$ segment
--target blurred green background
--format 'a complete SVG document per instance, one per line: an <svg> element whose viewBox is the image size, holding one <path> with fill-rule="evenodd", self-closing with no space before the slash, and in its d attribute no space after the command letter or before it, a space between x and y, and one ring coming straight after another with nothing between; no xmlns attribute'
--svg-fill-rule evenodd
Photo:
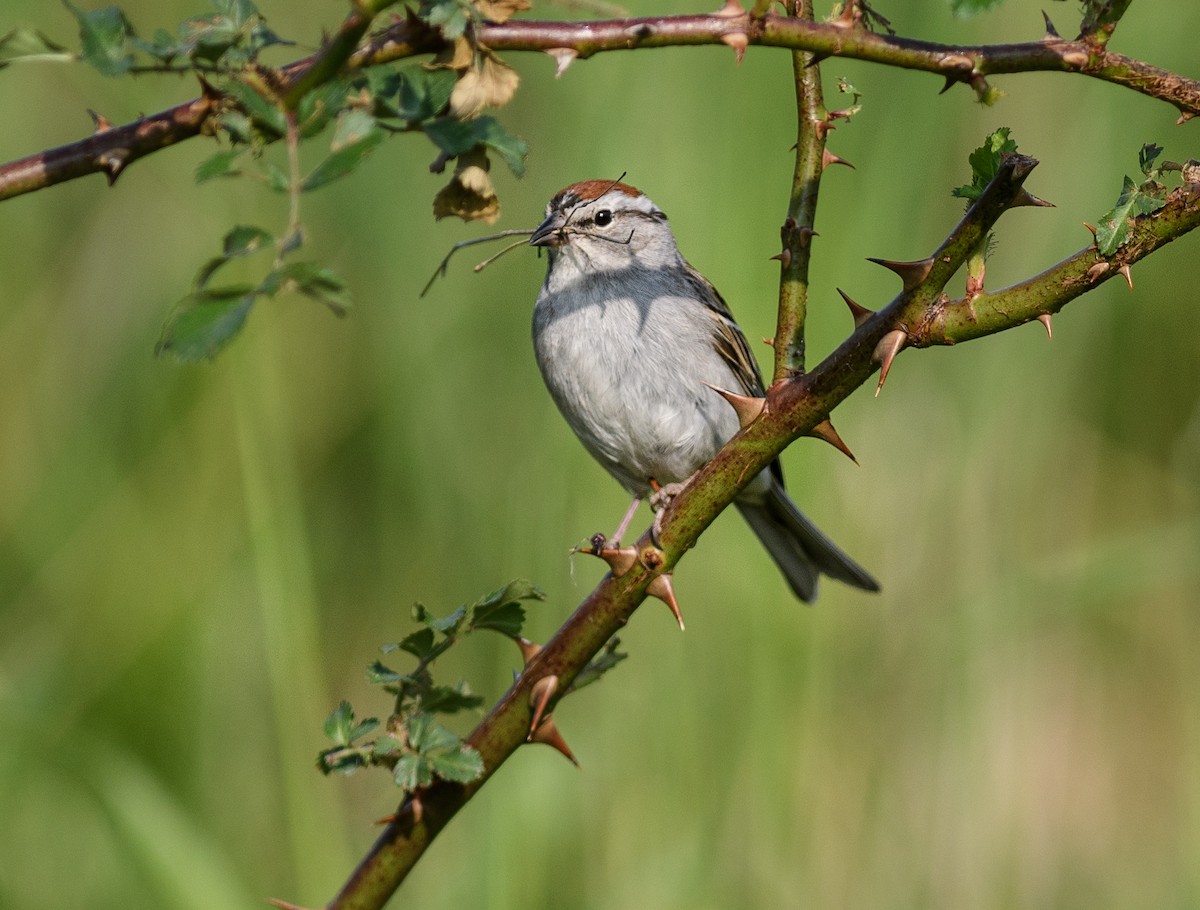
<svg viewBox="0 0 1200 910"><path fill-rule="evenodd" d="M567 556L573 542L616 523L626 497L578 445L544 392L530 352L528 320L544 264L520 251L475 276L469 250L424 300L416 295L449 245L486 229L431 219L433 146L411 135L387 142L355 177L309 197L305 212L312 250L353 282L357 308L343 321L303 298L267 302L232 348L212 365L182 366L151 354L164 317L233 223L283 228L285 203L249 181L194 186L191 171L214 147L197 140L134 164L111 191L97 175L0 206L0 908L256 908L269 895L318 906L333 894L396 801L384 774L324 779L313 768L324 716L344 696L364 715L388 710L364 678L378 645L406 634L414 600L444 612L521 575L548 591L530 630L546 637L602 575L600 562ZM1184 908L1200 906L1200 330L1195 307L1200 238L1189 237L1134 269L1135 292L1114 280L1057 316L1052 343L1037 324L963 347L904 354L878 400L861 390L835 416L862 467L808 440L784 455L795 499L885 585L876 598L829 584L813 609L797 605L740 520L723 517L676 573L687 634L655 603L638 613L622 637L631 659L557 713L582 772L541 746L520 751L444 833L393 903L436 908ZM1200 157L1194 124L1177 129L1173 108L1080 76L1026 75L994 80L1008 97L989 110L932 77L833 60L823 65L829 92L843 74L864 93L864 113L832 134L830 148L858 166L831 171L821 190L809 351L822 357L851 327L834 286L875 307L895 293L896 280L863 257L920 258L934 247L962 211L948 189L967 180L966 153L1001 124L1041 163L1028 187L1059 207L1016 210L1002 220L988 286L1021 280L1082 247L1148 140L1165 144L1167 158ZM510 55L524 85L502 119L533 146L524 180L493 170L505 209L499 227L533 227L554 191L578 178L627 176L670 214L685 255L721 289L751 339L773 332L777 240L790 175L794 120L789 55L752 47L740 68L724 47L600 55L555 80L548 56ZM85 136L90 107L119 123L194 96L194 80L170 77L109 82L81 67L17 66L0 73L0 160ZM950 42L1032 40L1043 33L1039 3L1015 0L974 21L954 20L942 2L881 2L899 33ZM1135 4L1117 34L1116 49L1195 77L1200 6ZM443 670L494 698L508 685L518 654L499 639L465 644ZM6 0L0 30L27 23L74 44L70 13L36 0ZM145 33L201 10L200 0L128 0L124 9ZM301 9L261 0L276 31L315 42L320 26ZM1075 4L1049 4L1064 35L1075 26ZM334 27L342 6L329 3L320 25Z"/></svg>

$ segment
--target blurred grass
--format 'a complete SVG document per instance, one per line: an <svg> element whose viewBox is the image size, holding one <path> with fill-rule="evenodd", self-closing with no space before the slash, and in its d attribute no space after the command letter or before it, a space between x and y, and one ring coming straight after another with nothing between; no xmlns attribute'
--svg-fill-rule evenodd
<svg viewBox="0 0 1200 910"><path fill-rule="evenodd" d="M258 907L268 894L317 905L332 894L395 800L383 776L324 780L312 768L324 715L344 695L364 714L384 710L363 679L376 645L404 634L413 600L444 610L520 575L550 593L531 621L535 637L547 636L601 573L566 548L619 516L625 498L575 442L544 393L530 354L527 321L544 265L520 253L475 276L467 253L423 301L415 295L451 243L482 230L429 220L431 148L412 136L385 145L355 179L311 197L306 213L314 251L352 279L358 306L343 322L301 299L257 309L244 338L212 366L183 367L151 357L162 319L231 223L283 224L280 200L238 183L194 187L189 173L211 150L194 142L138 163L109 191L97 176L0 207L0 637L0 908ZM518 754L447 831L405 887L397 907L921 908L1200 906L1200 398L1196 382L1195 237L1137 267L1132 295L1114 281L1057 317L1052 344L1035 325L969 346L902 356L882 397L854 396L837 420L863 467L803 442L786 455L791 487L808 512L884 581L885 594L869 599L830 584L815 609L798 608L739 522L723 518L677 573L688 633L651 604L623 636L631 657L606 683L575 696L558 715L584 771L539 748ZM1059 208L1015 211L1002 222L988 284L1015 282L1078 249L1150 139L1177 160L1197 156L1196 142L1167 107L1090 80L1037 74L996 80L1009 95L991 110L926 76L828 61L827 86L844 74L864 93L864 113L832 134L831 147L858 167L832 172L822 188L810 351L828 352L849 328L834 285L875 306L894 293L894 279L862 258L924 256L958 216L966 153L999 124L1042 162L1029 187ZM794 134L788 55L752 49L739 69L725 48L600 55L553 81L551 60L513 56L525 85L503 117L534 149L523 182L497 171L507 227L534 225L548 196L576 178L627 174L669 212L686 255L720 287L751 338L772 332L776 248ZM12 68L0 74L0 158L8 160L85 134L88 106L119 122L192 96L189 80L106 81L76 68ZM954 42L1025 40L1041 34L1038 4L1015 0L979 20L954 21L941 5L896 1L882 9L901 33ZM1115 40L1119 50L1192 75L1200 12L1134 7ZM502 642L476 644L447 668L493 696L504 690L517 656ZM73 29L65 9L9 0L0 29L28 22L63 40ZM125 3L144 32L194 13L193 2ZM304 11L262 4L277 31L297 36ZM1072 10L1054 6L1063 33Z"/></svg>

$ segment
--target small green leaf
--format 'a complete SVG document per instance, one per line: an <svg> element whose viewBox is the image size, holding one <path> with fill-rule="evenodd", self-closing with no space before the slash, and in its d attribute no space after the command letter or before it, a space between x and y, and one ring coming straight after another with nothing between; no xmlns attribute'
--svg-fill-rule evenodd
<svg viewBox="0 0 1200 910"><path fill-rule="evenodd" d="M476 629L490 629L512 637L518 636L521 632L526 614L519 602L525 600L544 600L546 594L526 580L515 580L504 587L490 594L473 605L471 626Z"/></svg>
<svg viewBox="0 0 1200 910"><path fill-rule="evenodd" d="M434 633L430 628L424 628L407 636L399 644L399 648L423 661L428 660L433 654L435 638Z"/></svg>
<svg viewBox="0 0 1200 910"><path fill-rule="evenodd" d="M1147 191L1147 185L1138 186L1126 175L1123 184L1123 190L1113 209L1102 217L1097 227L1096 238L1099 251L1103 256L1110 256L1125 242L1132 224L1131 219L1138 216L1150 214L1159 210L1165 205L1165 200L1155 194L1154 190ZM1166 189L1156 184L1159 189Z"/></svg>
<svg viewBox="0 0 1200 910"><path fill-rule="evenodd" d="M41 32L34 29L19 27L0 37L0 69L7 65L12 61L25 57L41 57L47 55L65 55L66 48L54 42Z"/></svg>
<svg viewBox="0 0 1200 910"><path fill-rule="evenodd" d="M1002 127L989 134L982 145L970 154L969 160L972 170L972 184L960 186L952 190L952 195L970 201L976 200L995 176L1004 155L1017 152L1017 143L1010 138L1010 128Z"/></svg>
<svg viewBox="0 0 1200 910"><path fill-rule="evenodd" d="M470 21L469 7L465 6L460 0L430 0L421 6L420 16L430 25L440 29L444 38L452 40L463 34Z"/></svg>
<svg viewBox="0 0 1200 910"><path fill-rule="evenodd" d="M111 6L85 13L67 0L63 0L64 4L76 18L80 26L81 50L81 59L106 76L122 75L132 68L134 61L132 41L134 35L133 28L119 7Z"/></svg>
<svg viewBox="0 0 1200 910"><path fill-rule="evenodd" d="M451 714L463 710L475 709L483 704L484 698L471 693L465 682L460 682L456 687L439 686L432 686L420 697L420 706L424 711Z"/></svg>
<svg viewBox="0 0 1200 910"><path fill-rule="evenodd" d="M1147 177L1154 177L1158 171L1153 164L1163 151L1163 147L1155 143L1148 143L1143 145L1139 152L1139 165L1142 172Z"/></svg>
<svg viewBox="0 0 1200 910"><path fill-rule="evenodd" d="M223 240L224 255L228 258L246 256L269 248L275 241L274 235L260 228L252 226L237 226L226 234Z"/></svg>
<svg viewBox="0 0 1200 910"><path fill-rule="evenodd" d="M462 155L478 145L482 145L495 151L501 156L516 176L523 176L529 144L521 138L507 132L493 117L483 116L465 122L452 117L440 117L427 122L422 128L435 144L450 157Z"/></svg>
<svg viewBox="0 0 1200 910"><path fill-rule="evenodd" d="M168 319L156 349L157 354L169 353L184 362L193 362L212 358L240 332L255 301L254 289L239 286L220 289L208 289L194 293L179 303L174 314Z"/></svg>
<svg viewBox="0 0 1200 910"><path fill-rule="evenodd" d="M418 786L422 784L422 780L430 777L426 761L420 756L413 753L404 753L397 761L393 771L393 778L397 786L407 793L416 790Z"/></svg>
<svg viewBox="0 0 1200 910"><path fill-rule="evenodd" d="M430 755L428 759L434 774L443 779L454 782L467 783L480 779L484 775L485 767L482 757L478 751L465 744L438 754Z"/></svg>
<svg viewBox="0 0 1200 910"><path fill-rule="evenodd" d="M396 102L396 108L399 116L410 124L416 124L439 115L447 105L457 80L457 74L452 70L444 69L428 70L421 67L408 67L395 74L399 81Z"/></svg>
<svg viewBox="0 0 1200 910"><path fill-rule="evenodd" d="M368 681L372 684L390 684L402 681L408 678L405 674L402 674L388 667L377 660L370 665L367 671Z"/></svg>
<svg viewBox="0 0 1200 910"><path fill-rule="evenodd" d="M304 178L301 184L301 191L310 191L326 185L353 172L373 149L381 143L384 137L374 117L362 110L354 109L342 113L339 117L331 148L331 155L318 164L314 170Z"/></svg>
<svg viewBox="0 0 1200 910"><path fill-rule="evenodd" d="M320 133L329 122L337 115L344 105L349 91L349 83L335 79L305 94L301 99L297 107L297 121L301 138L310 138Z"/></svg>
<svg viewBox="0 0 1200 910"><path fill-rule="evenodd" d="M421 726L419 734L410 723L409 736L410 743L415 750L422 753L431 753L443 751L455 747L462 742L461 738L442 725L432 722L429 714L421 713L413 716L422 718L427 721Z"/></svg>
<svg viewBox="0 0 1200 910"><path fill-rule="evenodd" d="M288 174L280 167L273 162L264 160L261 164L262 170L266 178L266 184L271 190L281 193L286 193L290 191L291 180Z"/></svg>
<svg viewBox="0 0 1200 910"><path fill-rule="evenodd" d="M287 129L285 114L273 100L267 98L254 87L238 79L229 79L222 87L225 94L234 100L245 114L251 117L258 127L272 133L274 138L284 135Z"/></svg>
<svg viewBox="0 0 1200 910"><path fill-rule="evenodd" d="M231 149L218 152L206 159L197 166L195 173L195 182L199 184L220 177L238 176L242 171L234 165L243 152L237 149Z"/></svg>
<svg viewBox="0 0 1200 910"><path fill-rule="evenodd" d="M331 713L324 723L324 732L327 738L340 746L349 745L352 740L350 732L353 728L354 714L352 707L348 701L343 700Z"/></svg>
<svg viewBox="0 0 1200 910"><path fill-rule="evenodd" d="M326 305L335 315L342 316L348 311L351 302L346 283L331 270L326 267L310 262L295 262L282 267L268 276L268 280L275 279L280 283Z"/></svg>

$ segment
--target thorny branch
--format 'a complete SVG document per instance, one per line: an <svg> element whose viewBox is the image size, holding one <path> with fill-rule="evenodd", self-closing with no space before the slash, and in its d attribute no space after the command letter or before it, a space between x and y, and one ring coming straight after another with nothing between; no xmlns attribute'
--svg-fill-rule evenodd
<svg viewBox="0 0 1200 910"><path fill-rule="evenodd" d="M796 438L811 433L841 401L896 355L887 342L899 332L910 347L954 343L1020 325L1046 313L1055 312L1120 269L1200 225L1200 185L1185 185L1171 194L1162 210L1136 219L1127 242L1112 258L1100 257L1092 246L1024 283L994 294L980 293L968 300L949 300L942 290L1006 210L1026 203L1023 184L1037 161L1013 154L1004 160L995 178L939 248L926 259L911 263L882 263L902 277L903 291L878 313L852 308L857 328L842 345L811 371L772 385L761 412L671 502L655 548L648 532L633 546L610 558L613 568L549 642L529 660L519 678L467 740L483 755L489 775L528 738L535 693L551 679L553 683L545 711L552 711L555 697L660 583L741 488ZM482 784L483 780L465 786L441 781L406 802L327 910L379 910L441 829Z"/></svg>
<svg viewBox="0 0 1200 910"><path fill-rule="evenodd" d="M838 56L935 73L951 84L962 81L985 93L988 75L1046 71L1079 73L1126 87L1175 106L1184 121L1200 114L1200 82L1108 50L1106 44L1087 39L1067 40L1050 33L1040 41L999 45L953 46L873 33L862 28L777 15L753 16L735 4L716 14L605 20L589 22L510 21L502 24L482 23L476 30L477 41L494 51L571 52L581 59L605 51L690 45L771 46L806 52L818 58ZM102 129L91 137L0 166L0 201L92 173L104 173L112 182L131 161L202 133L224 100L207 87L199 98L120 127ZM323 50L280 69L287 86L308 86L317 83L316 72L328 77L345 68L352 70L442 50L445 43L436 31L414 19L400 20L352 50L345 36L355 34L363 22L356 11Z"/></svg>

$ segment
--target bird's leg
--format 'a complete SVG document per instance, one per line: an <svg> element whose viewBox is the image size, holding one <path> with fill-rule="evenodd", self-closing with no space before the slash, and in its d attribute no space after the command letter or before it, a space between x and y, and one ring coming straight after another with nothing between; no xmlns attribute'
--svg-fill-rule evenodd
<svg viewBox="0 0 1200 910"><path fill-rule="evenodd" d="M610 539L608 545L613 548L620 548L620 542L626 531L631 521L642 501L643 497L639 495L634 498L623 517L618 527Z"/></svg>
<svg viewBox="0 0 1200 910"><path fill-rule="evenodd" d="M653 493L649 499L649 503L655 515L651 530L652 539L657 547L662 518L666 508L674 497L678 495L690 480L691 476L682 482L673 482L662 486L652 477L649 482Z"/></svg>

